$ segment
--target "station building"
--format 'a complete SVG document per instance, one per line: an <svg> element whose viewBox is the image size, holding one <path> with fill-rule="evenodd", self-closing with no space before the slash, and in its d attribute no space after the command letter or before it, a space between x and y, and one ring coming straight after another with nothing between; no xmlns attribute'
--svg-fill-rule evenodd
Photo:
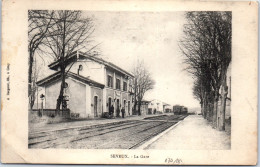
<svg viewBox="0 0 260 167"><path fill-rule="evenodd" d="M109 108L113 105L115 110L119 110L124 106L126 115L132 115L132 96L133 94L130 89L130 80L132 80L134 76L132 74L110 62L104 60L94 55L87 55L80 52L76 52L65 59L67 75L66 74L64 95L67 101L67 107L70 111L70 115L82 118L88 118L101 117L105 112L109 112ZM51 109L55 109L61 86L61 74L58 60L49 65L49 69L57 71L57 72L37 82L37 84L41 89L45 97L43 102L45 110Z"/></svg>

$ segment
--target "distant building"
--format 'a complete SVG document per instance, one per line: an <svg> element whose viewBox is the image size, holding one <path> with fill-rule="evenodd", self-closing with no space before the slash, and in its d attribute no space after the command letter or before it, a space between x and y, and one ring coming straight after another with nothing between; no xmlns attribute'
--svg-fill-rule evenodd
<svg viewBox="0 0 260 167"><path fill-rule="evenodd" d="M164 103L163 105L164 107L163 112L166 113L171 113L172 111L172 106L170 104Z"/></svg>
<svg viewBox="0 0 260 167"><path fill-rule="evenodd" d="M171 112L171 105L168 104L156 99L152 100L151 100L148 105L148 114L160 114L164 113Z"/></svg>
<svg viewBox="0 0 260 167"><path fill-rule="evenodd" d="M153 100L151 100L148 106L149 114L151 112L153 114L159 114L163 113L163 108L164 110L163 106L163 102L159 100L155 99Z"/></svg>
<svg viewBox="0 0 260 167"><path fill-rule="evenodd" d="M165 113L173 113L171 106L168 106L170 107L165 109Z"/></svg>
<svg viewBox="0 0 260 167"><path fill-rule="evenodd" d="M124 107L126 115L131 115L132 101L132 94L130 91L130 81L134 76L130 73L119 67L111 63L92 55L86 55L80 52L76 52L65 59L66 67L66 71L69 70L66 76L66 87L64 90L67 103L67 107L73 115L77 115L82 118L95 117L100 117L104 113L109 111L109 107L113 105L115 109L114 113ZM42 91L45 96L44 103L44 108L49 109L55 109L58 96L60 91L61 79L61 75L59 67L59 62L55 61L49 65L49 68L57 72L37 82L37 85L41 87Z"/></svg>
<svg viewBox="0 0 260 167"><path fill-rule="evenodd" d="M149 114L148 111L148 106L150 102L151 101L143 100L141 102L141 108L140 106L141 114L142 115L148 115Z"/></svg>

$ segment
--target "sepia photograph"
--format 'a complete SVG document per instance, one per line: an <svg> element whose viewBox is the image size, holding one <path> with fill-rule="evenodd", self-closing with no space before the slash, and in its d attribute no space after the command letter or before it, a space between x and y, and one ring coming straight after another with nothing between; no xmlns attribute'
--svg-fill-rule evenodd
<svg viewBox="0 0 260 167"><path fill-rule="evenodd" d="M28 3L18 10L20 2L7 0L4 4L3 12L2 87L2 150L1 162L8 163L107 164L174 165L235 165L255 164L257 160L257 44L257 10L258 4L251 2L211 2L151 1L129 2L113 1L95 2L89 1L74 3L70 1L57 1L45 3L41 1L21 0Z"/></svg>
<svg viewBox="0 0 260 167"><path fill-rule="evenodd" d="M114 149L230 149L231 119L231 72L232 13L227 11L195 12L97 12L60 10L28 10L28 32L29 70L28 77L29 109L29 129L28 148L54 148ZM185 145L189 139L193 140L191 145ZM187 131L193 131L187 135ZM165 142L169 143L165 147Z"/></svg>

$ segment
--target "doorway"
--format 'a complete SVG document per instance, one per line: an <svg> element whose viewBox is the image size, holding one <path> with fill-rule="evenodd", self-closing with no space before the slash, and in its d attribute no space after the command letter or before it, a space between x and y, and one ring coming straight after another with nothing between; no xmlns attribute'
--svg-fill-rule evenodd
<svg viewBox="0 0 260 167"><path fill-rule="evenodd" d="M130 101L128 101L128 113L130 116L130 112L131 106L130 105Z"/></svg>
<svg viewBox="0 0 260 167"><path fill-rule="evenodd" d="M120 102L118 98L117 100L116 103L117 101L116 105L116 109L117 117L121 116L120 115Z"/></svg>
<svg viewBox="0 0 260 167"><path fill-rule="evenodd" d="M124 110L126 107L126 100L124 100L123 104Z"/></svg>
<svg viewBox="0 0 260 167"><path fill-rule="evenodd" d="M108 112L109 110L112 105L112 98L110 96L108 99Z"/></svg>
<svg viewBox="0 0 260 167"><path fill-rule="evenodd" d="M96 96L94 96L94 117L98 117L97 107L98 105L98 97Z"/></svg>

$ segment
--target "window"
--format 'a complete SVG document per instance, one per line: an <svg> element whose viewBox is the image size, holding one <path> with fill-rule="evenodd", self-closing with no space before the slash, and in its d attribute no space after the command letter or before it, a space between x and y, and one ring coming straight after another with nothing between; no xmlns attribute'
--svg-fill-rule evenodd
<svg viewBox="0 0 260 167"><path fill-rule="evenodd" d="M69 86L67 82L65 82L64 87L64 88L68 88L68 86Z"/></svg>
<svg viewBox="0 0 260 167"><path fill-rule="evenodd" d="M116 89L119 89L120 91L120 79L116 79Z"/></svg>
<svg viewBox="0 0 260 167"><path fill-rule="evenodd" d="M109 87L113 87L113 77L109 75L107 77L107 86Z"/></svg>
<svg viewBox="0 0 260 167"><path fill-rule="evenodd" d="M125 82L123 82L123 90L126 91L127 91L127 83Z"/></svg>
<svg viewBox="0 0 260 167"><path fill-rule="evenodd" d="M64 92L65 94L68 93L68 88L69 86L67 82L65 82L64 87Z"/></svg>

